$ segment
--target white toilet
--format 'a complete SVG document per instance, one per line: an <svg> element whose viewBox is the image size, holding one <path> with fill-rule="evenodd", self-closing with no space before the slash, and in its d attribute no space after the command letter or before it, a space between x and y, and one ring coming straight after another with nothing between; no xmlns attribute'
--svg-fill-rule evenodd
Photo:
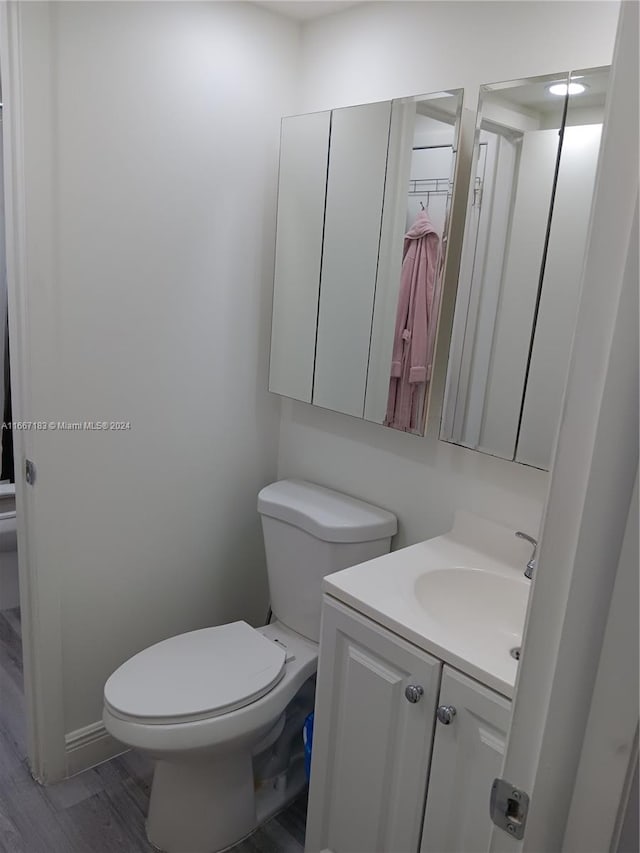
<svg viewBox="0 0 640 853"><path fill-rule="evenodd" d="M305 482L284 480L265 487L258 496L265 545L273 621L258 630L241 621L179 635L140 652L115 671L105 684L103 720L108 731L122 743L145 751L156 760L146 832L152 845L168 853L216 853L236 843L299 793L304 783L301 731L304 719L313 708L323 576L388 552L398 522L393 514L336 492Z"/></svg>

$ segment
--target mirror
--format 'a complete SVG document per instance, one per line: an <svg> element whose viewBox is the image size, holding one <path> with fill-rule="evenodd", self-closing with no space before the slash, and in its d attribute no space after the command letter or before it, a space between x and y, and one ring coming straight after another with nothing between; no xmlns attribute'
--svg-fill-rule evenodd
<svg viewBox="0 0 640 853"><path fill-rule="evenodd" d="M269 391L410 432L423 433L446 250L450 206L454 180L462 91L458 90L284 118L282 122Z"/></svg>
<svg viewBox="0 0 640 853"><path fill-rule="evenodd" d="M474 151L474 180L470 189L448 366L440 438L453 443L543 469L549 469L566 379L601 138L609 69L603 68L481 86Z"/></svg>
<svg viewBox="0 0 640 853"><path fill-rule="evenodd" d="M364 415L365 419L407 432L424 435L448 235L451 201L454 187L463 90L393 100L384 207Z"/></svg>

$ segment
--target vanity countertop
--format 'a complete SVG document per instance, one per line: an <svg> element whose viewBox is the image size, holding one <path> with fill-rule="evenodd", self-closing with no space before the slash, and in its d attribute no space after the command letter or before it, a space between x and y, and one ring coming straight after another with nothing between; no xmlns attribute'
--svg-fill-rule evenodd
<svg viewBox="0 0 640 853"><path fill-rule="evenodd" d="M507 697L512 698L518 665L510 651L521 644L530 585L523 575L524 566L531 555L531 546L514 536L514 530L459 510L453 529L448 533L324 577L324 592L372 619L420 648Z"/></svg>

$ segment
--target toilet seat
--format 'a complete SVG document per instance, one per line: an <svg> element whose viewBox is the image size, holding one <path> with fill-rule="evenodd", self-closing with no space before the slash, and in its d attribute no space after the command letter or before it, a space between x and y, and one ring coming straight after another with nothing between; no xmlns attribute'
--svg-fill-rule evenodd
<svg viewBox="0 0 640 853"><path fill-rule="evenodd" d="M286 650L243 621L199 630L169 638L144 650L120 666L106 682L104 694L106 707L112 715L120 719L148 725L185 723L216 717L249 705L271 691L285 674Z"/></svg>

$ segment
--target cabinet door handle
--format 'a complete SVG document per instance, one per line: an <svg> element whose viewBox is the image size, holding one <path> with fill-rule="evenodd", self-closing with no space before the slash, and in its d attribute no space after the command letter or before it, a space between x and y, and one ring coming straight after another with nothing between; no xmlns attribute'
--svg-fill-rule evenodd
<svg viewBox="0 0 640 853"><path fill-rule="evenodd" d="M411 703L415 703L419 702L424 693L423 687L419 685L408 685L405 689L405 696L407 700Z"/></svg>
<svg viewBox="0 0 640 853"><path fill-rule="evenodd" d="M455 707L451 705L442 705L437 708L436 714L438 721L445 725L450 725L457 712Z"/></svg>

